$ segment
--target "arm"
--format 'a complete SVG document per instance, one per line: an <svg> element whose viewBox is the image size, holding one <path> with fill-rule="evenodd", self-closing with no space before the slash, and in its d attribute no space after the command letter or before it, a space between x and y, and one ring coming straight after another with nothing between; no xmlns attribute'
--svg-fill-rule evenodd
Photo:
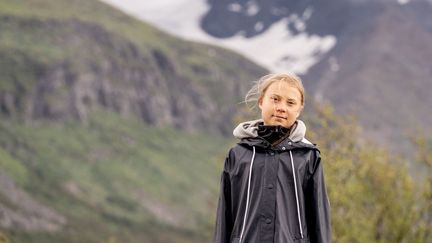
<svg viewBox="0 0 432 243"><path fill-rule="evenodd" d="M311 242L312 243L331 243L331 236L330 207L325 184L323 169L321 161L318 152L316 158L311 167L311 174L309 179L306 191L306 211L308 230Z"/></svg>
<svg viewBox="0 0 432 243"><path fill-rule="evenodd" d="M220 193L217 211L216 220L216 224L214 236L214 243L229 243L230 238L234 223L231 211L231 188L230 181L228 172L226 172L224 167L224 171L222 172L220 186ZM225 165L227 164L226 160Z"/></svg>

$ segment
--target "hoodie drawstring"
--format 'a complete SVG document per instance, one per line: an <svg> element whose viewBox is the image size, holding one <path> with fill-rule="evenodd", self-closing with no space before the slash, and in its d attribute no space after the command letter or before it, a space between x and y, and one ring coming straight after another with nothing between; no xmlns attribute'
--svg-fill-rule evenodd
<svg viewBox="0 0 432 243"><path fill-rule="evenodd" d="M248 180L248 185L246 202L246 206L244 218L241 232L240 237L239 243L243 242L242 241L245 227L248 213L249 206L250 188L251 179L252 173L252 169L254 161L255 155L255 146L253 146L253 153L252 158L250 164Z"/></svg>
<svg viewBox="0 0 432 243"><path fill-rule="evenodd" d="M294 165L293 158L291 150L288 152L290 153L290 157L293 174L293 176L295 188L296 203L297 207L298 220L301 237L302 239L304 238L303 235L302 224L301 220L300 211L298 195L297 185L296 178L295 168Z"/></svg>

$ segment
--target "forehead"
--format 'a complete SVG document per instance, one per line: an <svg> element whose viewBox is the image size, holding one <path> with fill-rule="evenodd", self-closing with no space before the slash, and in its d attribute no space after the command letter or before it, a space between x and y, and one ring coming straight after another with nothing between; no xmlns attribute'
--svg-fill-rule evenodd
<svg viewBox="0 0 432 243"><path fill-rule="evenodd" d="M265 95L276 95L288 98L293 98L300 99L301 95L300 92L297 87L284 81L276 81L268 86L267 91L266 89Z"/></svg>

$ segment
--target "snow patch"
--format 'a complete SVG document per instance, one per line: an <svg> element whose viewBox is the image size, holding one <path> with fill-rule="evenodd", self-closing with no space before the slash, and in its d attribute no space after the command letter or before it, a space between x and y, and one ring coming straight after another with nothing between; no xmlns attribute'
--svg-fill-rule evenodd
<svg viewBox="0 0 432 243"><path fill-rule="evenodd" d="M410 0L397 0L397 1L400 5L404 5L410 2Z"/></svg>
<svg viewBox="0 0 432 243"><path fill-rule="evenodd" d="M205 1L187 0L169 0L147 1L125 0L100 0L121 9L127 13L153 25L158 27L163 30L172 34L184 37L189 32L192 36L189 38L196 38L202 35L202 31L197 31L200 33L194 33L201 28L199 26L199 21L202 17L203 14L207 12L209 8Z"/></svg>
<svg viewBox="0 0 432 243"><path fill-rule="evenodd" d="M305 11L303 13L302 17L303 21L305 21L309 19L310 19L310 18L312 15L313 11L313 7L307 7Z"/></svg>
<svg viewBox="0 0 432 243"><path fill-rule="evenodd" d="M306 27L306 25L304 21L295 14L292 15L288 18L290 22L292 22L293 23L295 28L299 31L301 32L305 31Z"/></svg>
<svg viewBox="0 0 432 243"><path fill-rule="evenodd" d="M228 10L232 12L241 12L242 8L242 6L238 3L233 3L228 5Z"/></svg>
<svg viewBox="0 0 432 243"><path fill-rule="evenodd" d="M246 7L246 12L247 16L252 16L256 15L259 11L260 10L258 5L256 1L251 1L253 2L248 3Z"/></svg>
<svg viewBox="0 0 432 243"><path fill-rule="evenodd" d="M260 9L256 1L251 2L247 3L245 7L238 3L232 3L227 6L227 9L232 12L240 13L243 12L248 16L252 16L256 15L259 11Z"/></svg>
<svg viewBox="0 0 432 243"><path fill-rule="evenodd" d="M297 35L293 35L287 31L286 25L290 22L285 18L271 26L267 31L256 37L248 39L240 35L227 39L216 41L225 46L227 46L242 53L249 58L271 70L280 72L289 71L299 74L305 74L309 68L318 62L321 56L333 48L336 43L336 39L332 36L320 37L316 35L310 35L304 32Z"/></svg>
<svg viewBox="0 0 432 243"><path fill-rule="evenodd" d="M270 10L271 14L276 16L280 16L285 14L287 12L279 8L272 7Z"/></svg>
<svg viewBox="0 0 432 243"><path fill-rule="evenodd" d="M309 68L318 62L324 54L331 50L336 45L336 38L330 35L324 36L311 35L305 32L306 26L305 21L309 18L312 13L313 9L306 9L301 17L294 15L287 18L283 18L279 21L271 25L268 29L258 36L251 38L246 38L244 32L242 31L232 38L222 39L218 39L209 35L202 30L199 25L201 19L205 13L209 11L209 6L205 0L169 0L147 1L123 0L100 0L113 5L138 18L154 25L169 33L189 40L209 43L211 44L230 48L242 54L273 72L283 72L287 71L294 72L298 74L305 74ZM255 1L246 6L245 13L252 14L256 14L260 9ZM287 27L291 22L300 33L295 35L289 31ZM255 31L261 31L264 27L263 23L259 22L254 25ZM231 3L231 10L240 11L239 6Z"/></svg>
<svg viewBox="0 0 432 243"><path fill-rule="evenodd" d="M329 58L329 62L331 71L336 72L338 72L340 69L339 63L338 62L336 58L336 57L333 56Z"/></svg>
<svg viewBox="0 0 432 243"><path fill-rule="evenodd" d="M261 32L259 31L263 30L264 26L262 22L257 22L254 27L254 30L257 32Z"/></svg>

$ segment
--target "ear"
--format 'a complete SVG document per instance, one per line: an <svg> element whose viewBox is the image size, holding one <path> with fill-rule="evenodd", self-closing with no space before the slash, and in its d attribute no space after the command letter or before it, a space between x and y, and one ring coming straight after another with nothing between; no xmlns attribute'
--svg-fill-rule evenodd
<svg viewBox="0 0 432 243"><path fill-rule="evenodd" d="M262 98L261 96L258 100L258 102L257 102L260 109L262 109Z"/></svg>
<svg viewBox="0 0 432 243"><path fill-rule="evenodd" d="M297 119L300 115L303 110L304 106L301 106L299 110L297 111L296 118Z"/></svg>

